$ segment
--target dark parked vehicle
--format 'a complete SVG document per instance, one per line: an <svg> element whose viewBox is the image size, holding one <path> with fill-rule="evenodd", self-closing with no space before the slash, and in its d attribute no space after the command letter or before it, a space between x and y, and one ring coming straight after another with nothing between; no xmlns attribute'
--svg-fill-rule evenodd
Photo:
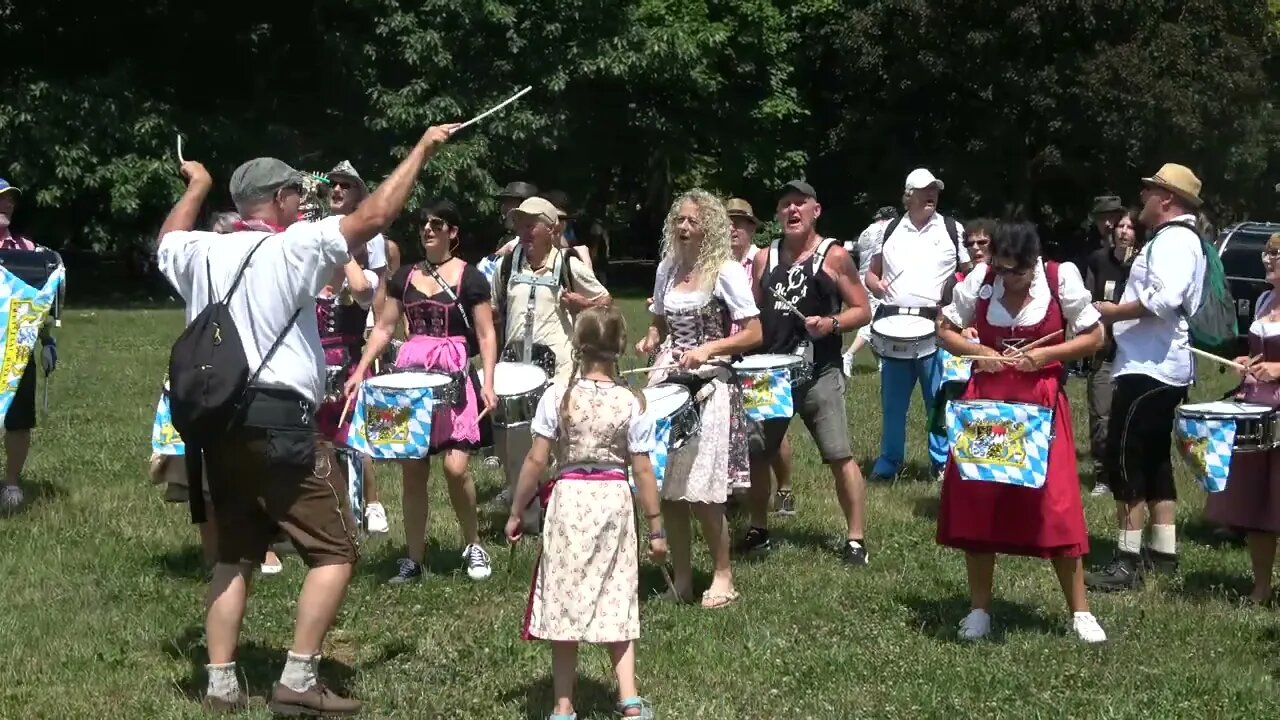
<svg viewBox="0 0 1280 720"><path fill-rule="evenodd" d="M1280 223L1244 222L1227 227L1219 236L1217 245L1232 296L1235 301L1241 344L1238 353L1245 354L1246 337L1254 315L1256 302L1260 294L1271 286L1265 279L1265 273L1261 259L1261 254L1270 236L1280 232Z"/></svg>

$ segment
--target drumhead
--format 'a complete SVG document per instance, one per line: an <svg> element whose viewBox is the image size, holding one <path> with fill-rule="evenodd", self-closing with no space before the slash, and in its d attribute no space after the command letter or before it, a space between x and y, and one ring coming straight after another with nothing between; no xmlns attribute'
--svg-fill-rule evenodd
<svg viewBox="0 0 1280 720"><path fill-rule="evenodd" d="M690 394L687 388L678 384L664 383L644 388L643 393L646 403L645 412L654 417L667 417L672 415L689 402Z"/></svg>
<svg viewBox="0 0 1280 720"><path fill-rule="evenodd" d="M913 315L893 315L884 317L874 321L871 326L872 331L888 338L901 339L914 339L927 337L935 333L936 327L934 322L924 317Z"/></svg>
<svg viewBox="0 0 1280 720"><path fill-rule="evenodd" d="M1272 408L1259 404L1227 400L1180 405L1178 409L1179 414L1196 415L1212 415L1249 416L1264 415L1272 412Z"/></svg>
<svg viewBox="0 0 1280 720"><path fill-rule="evenodd" d="M754 354L746 356L741 360L732 363L732 368L744 370L756 370L780 368L801 364L803 360L801 356L786 354Z"/></svg>
<svg viewBox="0 0 1280 720"><path fill-rule="evenodd" d="M498 362L495 366L495 375L493 384L495 394L502 396L520 395L530 392L546 385L548 379L546 373L539 366L528 363L506 362Z"/></svg>
<svg viewBox="0 0 1280 720"><path fill-rule="evenodd" d="M389 389L405 389L435 387L449 384L451 380L450 375L432 372L410 371L376 376L365 381L365 385Z"/></svg>

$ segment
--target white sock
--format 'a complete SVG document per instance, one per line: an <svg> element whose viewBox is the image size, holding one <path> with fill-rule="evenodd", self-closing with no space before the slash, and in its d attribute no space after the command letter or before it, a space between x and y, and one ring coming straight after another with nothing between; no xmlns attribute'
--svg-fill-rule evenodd
<svg viewBox="0 0 1280 720"><path fill-rule="evenodd" d="M287 655L286 663L280 679L281 684L299 693L305 692L317 684L317 669L320 655L318 654L312 656L296 654L290 651Z"/></svg>
<svg viewBox="0 0 1280 720"><path fill-rule="evenodd" d="M1119 552L1138 554L1141 550L1143 530L1138 530L1123 530L1119 531L1118 548Z"/></svg>
<svg viewBox="0 0 1280 720"><path fill-rule="evenodd" d="M1171 524L1167 525L1152 524L1152 528L1150 549L1165 554L1176 554L1176 526Z"/></svg>
<svg viewBox="0 0 1280 720"><path fill-rule="evenodd" d="M207 695L228 700L237 697L241 692L238 675L235 662L220 664L206 664L208 678Z"/></svg>

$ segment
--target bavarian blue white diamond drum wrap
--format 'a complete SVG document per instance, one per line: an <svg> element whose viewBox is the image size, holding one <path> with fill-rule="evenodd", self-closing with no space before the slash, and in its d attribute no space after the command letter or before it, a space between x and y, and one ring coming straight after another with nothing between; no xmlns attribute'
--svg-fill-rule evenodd
<svg viewBox="0 0 1280 720"><path fill-rule="evenodd" d="M743 395L743 407L748 420L755 422L778 418L791 418L794 413L793 388L791 378L791 368L798 369L804 360L797 356L774 354L760 354L746 357L733 364Z"/></svg>
<svg viewBox="0 0 1280 720"><path fill-rule="evenodd" d="M1274 416L1274 411L1267 406L1250 403L1225 401L1181 405L1177 410L1174 435L1178 452L1199 484L1209 493L1223 492L1227 485L1233 453L1238 451L1242 424L1249 424L1257 435L1261 424Z"/></svg>
<svg viewBox="0 0 1280 720"><path fill-rule="evenodd" d="M432 416L436 404L429 383L434 382L434 373L402 372L371 378L362 384L354 400L348 444L355 452L368 455L376 459L419 459L427 457L430 447Z"/></svg>
<svg viewBox="0 0 1280 720"><path fill-rule="evenodd" d="M961 479L991 482L1030 488L1042 488L1046 482L1048 457L1053 435L1053 412L1050 408L1026 403L983 400L958 400L948 403L946 413L948 439L952 449L952 459L956 463Z"/></svg>

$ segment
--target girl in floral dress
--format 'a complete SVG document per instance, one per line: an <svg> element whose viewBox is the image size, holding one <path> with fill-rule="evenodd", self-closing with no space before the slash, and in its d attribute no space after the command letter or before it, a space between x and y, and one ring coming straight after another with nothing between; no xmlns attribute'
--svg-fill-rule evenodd
<svg viewBox="0 0 1280 720"><path fill-rule="evenodd" d="M637 494L648 521L650 557L660 562L666 553L656 482L648 453L654 448L654 422L644 414L643 397L616 381L617 359L626 346L625 322L618 309L597 307L581 312L574 325L574 364L568 386L555 382L542 395L531 425L533 444L522 467L505 533L513 544L521 538L521 511L531 500L554 452L558 467L556 477L539 491L545 507L540 556L533 580L524 625L524 638L550 640L556 708L548 720L575 720L572 698L576 676L579 642L606 644L614 666L619 688L619 715L650 720L656 717L650 704L636 693L634 641L639 637L639 599L637 540L632 491L627 479L627 467L631 468Z"/></svg>
<svg viewBox="0 0 1280 720"><path fill-rule="evenodd" d="M729 216L721 201L706 191L693 189L674 200L665 224L662 259L657 271L653 297L653 321L646 336L636 347L641 355L660 349L654 365L680 364L680 369L670 373L660 371L650 374L650 385L677 382L695 392L701 423L696 439L669 455L661 497L670 536L675 585L667 597L681 601L693 598L690 513L699 519L714 565L712 584L702 596L701 606L710 609L727 607L738 599L732 576L729 535L724 506L733 489L750 486L745 414L740 388L726 369L703 365L712 357L739 355L759 346L762 329L749 275L732 253Z"/></svg>

